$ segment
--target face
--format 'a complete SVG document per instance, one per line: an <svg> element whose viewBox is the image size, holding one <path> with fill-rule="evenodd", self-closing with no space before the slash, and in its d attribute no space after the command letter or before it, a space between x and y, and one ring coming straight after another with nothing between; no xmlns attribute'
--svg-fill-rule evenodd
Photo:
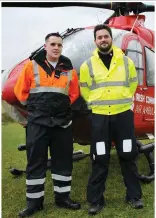
<svg viewBox="0 0 156 218"><path fill-rule="evenodd" d="M49 61L52 60L50 61L54 61L58 60L61 54L62 50L62 45L63 47L62 42L63 44L62 38L54 36L50 36L45 43L45 49L47 53L47 57Z"/></svg>
<svg viewBox="0 0 156 218"><path fill-rule="evenodd" d="M98 48L101 52L108 52L112 46L112 39L108 31L104 29L100 30L99 29L96 33L96 36L95 43Z"/></svg>

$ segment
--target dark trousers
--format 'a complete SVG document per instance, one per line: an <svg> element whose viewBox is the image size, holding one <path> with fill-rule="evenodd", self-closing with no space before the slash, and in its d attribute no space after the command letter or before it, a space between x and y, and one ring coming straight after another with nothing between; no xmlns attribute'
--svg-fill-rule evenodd
<svg viewBox="0 0 156 218"><path fill-rule="evenodd" d="M92 135L91 150L92 170L91 175L88 182L87 191L87 199L89 203L94 204L104 204L104 199L103 194L105 190L105 183L107 178L110 155L111 145L112 140L115 142L117 153L119 157L122 174L124 179L124 183L126 188L126 199L129 200L135 198L141 199L142 194L141 187L139 182L138 175L137 167L135 163L135 160L138 153L134 131L134 115L133 111L129 110L128 111L115 115L104 115L92 114Z"/></svg>
<svg viewBox="0 0 156 218"><path fill-rule="evenodd" d="M71 176L73 164L72 158L73 148L72 125L66 128L56 127L51 128L35 124L36 123L28 123L27 128L26 140L27 152L27 158L26 179L27 189L26 193L27 201L28 203L37 204L43 203L44 197L44 186L46 175L47 164L48 154L48 147L50 147L50 154L52 163L51 164L51 172L54 185L55 200L63 200L68 198L70 192L71 186Z"/></svg>

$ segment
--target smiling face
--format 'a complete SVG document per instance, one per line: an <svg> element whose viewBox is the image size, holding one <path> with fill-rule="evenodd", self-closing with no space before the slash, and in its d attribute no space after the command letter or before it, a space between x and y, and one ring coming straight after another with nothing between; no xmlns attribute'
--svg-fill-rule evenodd
<svg viewBox="0 0 156 218"><path fill-rule="evenodd" d="M111 49L112 45L112 39L109 33L106 29L100 29L102 30L97 30L96 33L95 43L98 48L101 52L107 52Z"/></svg>
<svg viewBox="0 0 156 218"><path fill-rule="evenodd" d="M63 44L62 46L63 41L61 37L53 36L51 36L46 40L45 45L45 49L47 53L47 59L50 61L58 61L59 58L62 52L62 50Z"/></svg>

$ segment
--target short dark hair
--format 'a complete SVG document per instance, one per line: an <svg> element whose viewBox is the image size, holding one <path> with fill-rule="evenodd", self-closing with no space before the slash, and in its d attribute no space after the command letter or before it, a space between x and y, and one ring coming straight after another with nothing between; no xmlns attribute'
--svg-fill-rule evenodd
<svg viewBox="0 0 156 218"><path fill-rule="evenodd" d="M102 24L98 25L97 24L94 28L94 39L96 39L96 33L99 29L100 30L104 29L108 31L112 39L112 31L110 27L106 25Z"/></svg>
<svg viewBox="0 0 156 218"><path fill-rule="evenodd" d="M46 41L52 36L54 36L59 37L63 39L61 35L57 32L55 33L50 33L45 37L45 41Z"/></svg>

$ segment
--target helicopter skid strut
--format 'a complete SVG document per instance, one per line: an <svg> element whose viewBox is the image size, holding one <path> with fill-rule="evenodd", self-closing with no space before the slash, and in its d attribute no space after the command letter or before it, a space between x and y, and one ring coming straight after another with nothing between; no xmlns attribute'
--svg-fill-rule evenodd
<svg viewBox="0 0 156 218"><path fill-rule="evenodd" d="M137 143L139 154L144 154L148 162L150 171L148 175L147 176L143 174L139 174L139 180L144 183L149 183L153 181L154 179L154 159L153 154L154 146L154 142L146 144L145 145L141 143L141 142L137 140ZM89 153L85 154L82 150L78 150L80 151L73 152L73 161L76 161L84 158L90 155ZM10 169L10 173L16 176L19 176L27 172L24 170L20 170L15 168L11 168L13 169ZM18 150L21 151L26 150L26 145L24 144L18 146ZM51 167L51 159L49 158L47 162L47 169L50 169Z"/></svg>
<svg viewBox="0 0 156 218"><path fill-rule="evenodd" d="M139 174L139 180L143 182L144 183L149 183L153 181L155 176L154 175L154 158L153 154L154 146L154 142L146 144L145 145L141 143L141 142L137 140L137 142L138 150L140 154L144 154L148 162L150 171L148 175L146 176L143 174Z"/></svg>

